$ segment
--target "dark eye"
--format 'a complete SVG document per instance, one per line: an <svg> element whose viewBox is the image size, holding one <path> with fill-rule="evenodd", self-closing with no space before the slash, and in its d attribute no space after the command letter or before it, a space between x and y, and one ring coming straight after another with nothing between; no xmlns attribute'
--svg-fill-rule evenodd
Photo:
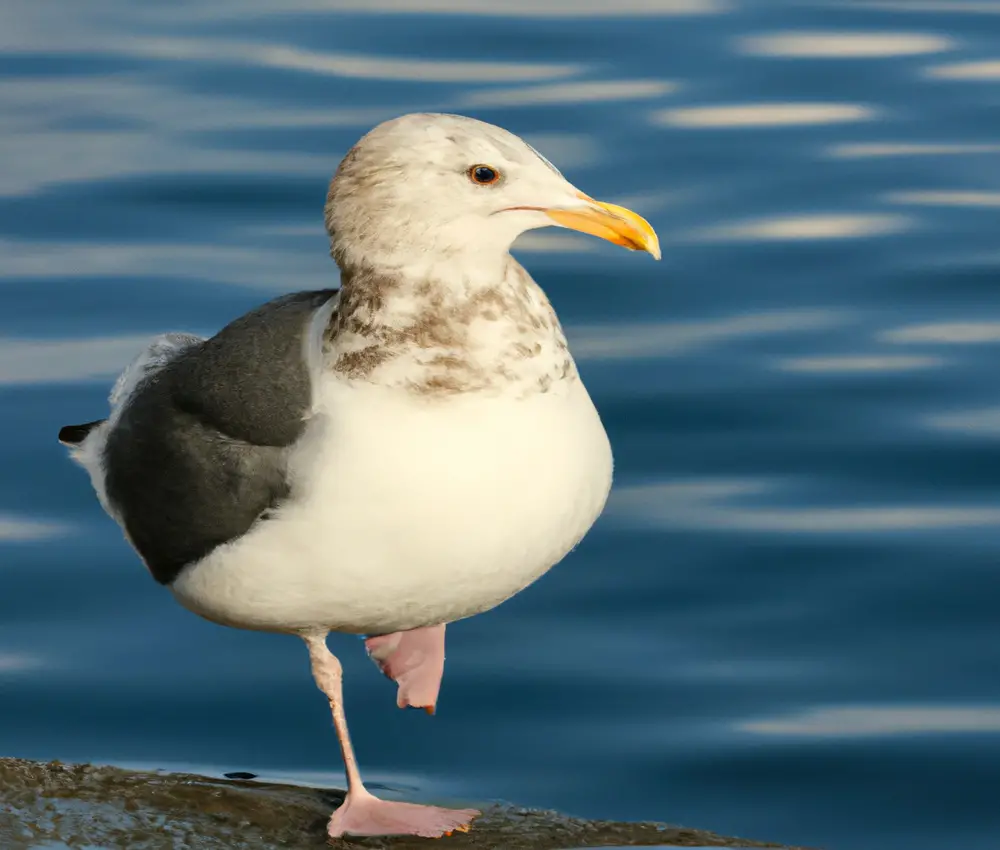
<svg viewBox="0 0 1000 850"><path fill-rule="evenodd" d="M500 173L494 168L488 165L480 164L472 166L469 170L469 177L476 183L482 185L489 185L497 182L500 178Z"/></svg>

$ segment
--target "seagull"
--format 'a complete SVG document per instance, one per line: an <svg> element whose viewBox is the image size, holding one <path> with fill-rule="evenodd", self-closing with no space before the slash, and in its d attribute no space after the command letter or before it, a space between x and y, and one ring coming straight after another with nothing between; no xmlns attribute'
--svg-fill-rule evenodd
<svg viewBox="0 0 1000 850"><path fill-rule="evenodd" d="M88 473L97 497L153 576L189 611L225 626L298 635L308 647L312 676L329 703L346 770L348 793L329 821L329 836L409 835L435 837L468 830L477 812L378 799L362 783L343 710L341 662L326 647L330 631L360 635L372 660L397 686L397 705L435 711L444 666L445 625L493 608L534 582L574 548L602 512L612 484L612 449L598 413L581 380L556 313L542 290L508 250L524 231L551 225L577 230L660 259L658 239L650 224L629 209L596 200L580 191L528 143L504 129L458 114L408 114L378 125L346 153L330 184L324 212L332 256L340 268L340 287L281 296L236 319L209 339L178 332L159 336L126 368L111 389L107 418L61 429L59 439Z"/></svg>

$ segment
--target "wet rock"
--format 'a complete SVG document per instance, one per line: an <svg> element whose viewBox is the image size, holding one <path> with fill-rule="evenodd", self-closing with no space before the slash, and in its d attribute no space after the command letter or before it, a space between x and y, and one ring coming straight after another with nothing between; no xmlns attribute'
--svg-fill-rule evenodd
<svg viewBox="0 0 1000 850"><path fill-rule="evenodd" d="M271 850L275 848L322 848L389 850L434 847L444 850L563 850L567 848L649 846L766 848L780 845L724 837L702 831L648 823L622 823L580 820L551 812L499 805L488 807L471 832L440 840L402 838L327 840L325 826L331 811L342 801L343 792L237 779L233 780L181 774L131 772L110 767L33 762L0 757L0 846L6 850L61 847L142 850Z"/></svg>

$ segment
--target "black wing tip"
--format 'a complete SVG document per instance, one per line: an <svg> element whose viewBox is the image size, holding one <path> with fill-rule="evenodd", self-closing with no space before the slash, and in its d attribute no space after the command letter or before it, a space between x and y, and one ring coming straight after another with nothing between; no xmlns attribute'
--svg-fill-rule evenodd
<svg viewBox="0 0 1000 850"><path fill-rule="evenodd" d="M102 419L78 425L68 425L61 428L58 437L60 443L68 446L77 445L83 442L91 430L106 421Z"/></svg>

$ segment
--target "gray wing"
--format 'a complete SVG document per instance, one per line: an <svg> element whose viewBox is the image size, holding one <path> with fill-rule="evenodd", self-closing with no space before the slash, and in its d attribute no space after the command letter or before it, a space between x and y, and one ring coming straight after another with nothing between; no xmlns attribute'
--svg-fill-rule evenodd
<svg viewBox="0 0 1000 850"><path fill-rule="evenodd" d="M240 536L287 496L286 451L303 432L311 400L311 380L304 353L312 315L336 294L336 289L288 295L268 303L229 324L213 338L186 343L135 376L131 386L127 371L116 387L120 409L113 411L101 458L106 498L133 544L159 583L170 584L186 564L199 560L221 544Z"/></svg>

